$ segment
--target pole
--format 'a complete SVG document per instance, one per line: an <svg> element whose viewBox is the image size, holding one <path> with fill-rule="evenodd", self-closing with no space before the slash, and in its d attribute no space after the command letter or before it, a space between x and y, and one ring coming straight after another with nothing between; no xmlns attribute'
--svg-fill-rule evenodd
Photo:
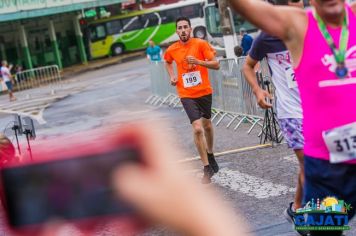
<svg viewBox="0 0 356 236"><path fill-rule="evenodd" d="M19 153L20 156L21 154L21 152L19 143L17 131L18 127L15 127L14 125L13 130L14 130L16 139L18 151Z"/></svg>
<svg viewBox="0 0 356 236"><path fill-rule="evenodd" d="M237 44L234 27L232 19L232 13L229 5L229 1L227 0L218 0L219 11L220 17L220 22L223 35L223 38L225 47L226 57L229 58L235 58L234 49L234 48Z"/></svg>
<svg viewBox="0 0 356 236"><path fill-rule="evenodd" d="M30 141L30 137L31 133L27 131L26 132L26 136L28 147L28 149L27 149L29 152L30 156L30 160L33 161L32 150L31 151Z"/></svg>
<svg viewBox="0 0 356 236"><path fill-rule="evenodd" d="M28 45L27 38L25 30L25 27L22 25L20 25L19 29L20 37L20 41L24 56L24 58L26 69L33 69L33 66L30 51Z"/></svg>
<svg viewBox="0 0 356 236"><path fill-rule="evenodd" d="M51 41L53 51L55 60L57 65L58 65L59 69L62 69L63 67L61 57L57 40L56 33L53 21L51 19L48 24L49 30L50 41Z"/></svg>

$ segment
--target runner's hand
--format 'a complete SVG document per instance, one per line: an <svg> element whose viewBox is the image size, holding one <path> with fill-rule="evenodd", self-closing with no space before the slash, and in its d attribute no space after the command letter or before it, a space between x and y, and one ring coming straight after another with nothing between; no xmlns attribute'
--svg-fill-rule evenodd
<svg viewBox="0 0 356 236"><path fill-rule="evenodd" d="M267 98L272 99L273 99L272 95L270 94L265 90L259 89L255 94L257 101L258 104L261 108L266 109L272 108L272 104L268 102L267 103Z"/></svg>
<svg viewBox="0 0 356 236"><path fill-rule="evenodd" d="M178 81L177 76L172 76L174 77L170 77L170 81L172 86L176 86L177 82Z"/></svg>
<svg viewBox="0 0 356 236"><path fill-rule="evenodd" d="M187 55L186 60L188 64L199 65L200 61L193 56L188 56Z"/></svg>

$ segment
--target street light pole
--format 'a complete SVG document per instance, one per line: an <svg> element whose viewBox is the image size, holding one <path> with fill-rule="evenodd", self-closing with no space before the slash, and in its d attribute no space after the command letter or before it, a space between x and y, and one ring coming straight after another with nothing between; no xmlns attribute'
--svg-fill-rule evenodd
<svg viewBox="0 0 356 236"><path fill-rule="evenodd" d="M234 58L235 56L234 52L234 48L237 44L237 38L236 40L235 30L232 17L232 13L231 9L229 5L229 1L227 0L217 0L218 2L220 18L221 29L222 29L224 43L225 47L226 57L229 58Z"/></svg>

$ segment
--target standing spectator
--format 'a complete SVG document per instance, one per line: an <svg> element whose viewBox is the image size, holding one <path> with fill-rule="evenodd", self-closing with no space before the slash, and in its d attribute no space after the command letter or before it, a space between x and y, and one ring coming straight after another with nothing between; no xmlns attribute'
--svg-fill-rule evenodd
<svg viewBox="0 0 356 236"><path fill-rule="evenodd" d="M16 99L16 98L13 94L13 76L12 76L10 71L11 69L8 65L7 61L5 60L3 60L2 63L1 71L2 79L5 83L8 89L9 93L9 97L10 101L15 101Z"/></svg>
<svg viewBox="0 0 356 236"><path fill-rule="evenodd" d="M241 46L243 50L243 56L246 56L248 53L251 47L253 42L253 38L248 34L247 33L246 29L245 28L241 28L240 30L240 34L242 37L241 42Z"/></svg>
<svg viewBox="0 0 356 236"><path fill-rule="evenodd" d="M149 42L149 46L146 50L147 58L151 61L161 61L162 56L162 50L157 44L156 46L152 39Z"/></svg>

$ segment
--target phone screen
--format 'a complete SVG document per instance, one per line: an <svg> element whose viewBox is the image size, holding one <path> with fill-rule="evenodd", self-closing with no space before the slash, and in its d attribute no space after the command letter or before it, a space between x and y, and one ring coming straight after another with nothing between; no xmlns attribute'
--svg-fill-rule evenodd
<svg viewBox="0 0 356 236"><path fill-rule="evenodd" d="M13 227L20 227L43 223L53 218L59 218L71 220L76 219L96 217L110 215L128 215L132 213L132 209L115 195L112 185L112 178L113 170L123 162L134 161L138 161L139 155L138 151L133 148L127 147L97 155L59 160L43 163L33 164L26 166L8 168L1 171L8 214L9 222Z"/></svg>

